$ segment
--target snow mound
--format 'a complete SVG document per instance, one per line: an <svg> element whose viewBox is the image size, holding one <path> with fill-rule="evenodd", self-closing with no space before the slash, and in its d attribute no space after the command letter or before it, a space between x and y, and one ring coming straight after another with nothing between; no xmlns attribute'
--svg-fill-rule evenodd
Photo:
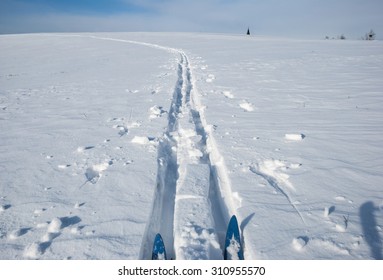
<svg viewBox="0 0 383 280"><path fill-rule="evenodd" d="M163 107L156 105L152 107L149 110L149 118L152 119L158 118L162 116L162 115L167 112L164 109L163 111Z"/></svg>
<svg viewBox="0 0 383 280"><path fill-rule="evenodd" d="M253 104L247 101L242 101L239 105L243 110L247 112L250 112L254 111L254 107Z"/></svg>
<svg viewBox="0 0 383 280"><path fill-rule="evenodd" d="M56 217L56 218L53 219L50 223L47 230L48 233L58 233L60 231L62 224L62 223L61 219Z"/></svg>
<svg viewBox="0 0 383 280"><path fill-rule="evenodd" d="M230 91L226 90L224 91L222 91L222 93L225 97L229 99L233 99L234 97L234 93L233 95Z"/></svg>
<svg viewBox="0 0 383 280"><path fill-rule="evenodd" d="M86 169L85 175L88 181L92 183L92 184L96 184L101 177L102 176L102 172L106 170L112 163L111 161L100 164L97 164L90 167Z"/></svg>
<svg viewBox="0 0 383 280"><path fill-rule="evenodd" d="M303 134L285 134L285 139L291 141L302 141L306 136Z"/></svg>
<svg viewBox="0 0 383 280"><path fill-rule="evenodd" d="M292 240L292 244L293 248L297 251L302 251L307 244L308 242L308 238L306 237L300 237L302 236L295 238Z"/></svg>
<svg viewBox="0 0 383 280"><path fill-rule="evenodd" d="M149 138L145 136L134 136L134 137L131 141L132 143L142 145L146 145L150 143Z"/></svg>

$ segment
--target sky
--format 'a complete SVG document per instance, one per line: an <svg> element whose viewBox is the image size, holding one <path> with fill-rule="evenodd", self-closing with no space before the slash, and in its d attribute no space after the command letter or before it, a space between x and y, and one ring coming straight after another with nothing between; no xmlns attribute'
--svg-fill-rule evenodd
<svg viewBox="0 0 383 280"><path fill-rule="evenodd" d="M0 34L43 32L107 32L111 31L128 32L144 31L153 32L192 32L235 33L244 34L249 26L252 35L312 38L336 37L343 34L349 39L358 39L373 28L379 39L383 39L383 0L210 0L0 0Z"/></svg>

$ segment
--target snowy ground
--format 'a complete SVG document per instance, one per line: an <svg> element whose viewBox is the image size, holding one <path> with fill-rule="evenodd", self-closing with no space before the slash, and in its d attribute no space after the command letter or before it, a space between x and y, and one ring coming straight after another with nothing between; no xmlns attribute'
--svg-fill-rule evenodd
<svg viewBox="0 0 383 280"><path fill-rule="evenodd" d="M0 259L148 259L155 233L162 233L170 257L178 259L221 259L224 233L229 217L236 213L242 230L246 259L382 259L383 195L383 43L359 41L307 41L206 34L156 33L60 34L0 35Z"/></svg>

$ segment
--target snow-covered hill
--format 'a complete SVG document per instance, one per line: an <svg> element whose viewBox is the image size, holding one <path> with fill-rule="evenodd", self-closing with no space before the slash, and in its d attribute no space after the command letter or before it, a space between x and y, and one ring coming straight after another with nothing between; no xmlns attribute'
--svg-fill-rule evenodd
<svg viewBox="0 0 383 280"><path fill-rule="evenodd" d="M66 34L1 35L0 43L0 259L149 259L154 234L162 233L170 257L178 259L221 259L225 227L231 215L236 214L242 230L246 259L382 259L383 191L383 43L359 41L308 41L228 35L164 33Z"/></svg>

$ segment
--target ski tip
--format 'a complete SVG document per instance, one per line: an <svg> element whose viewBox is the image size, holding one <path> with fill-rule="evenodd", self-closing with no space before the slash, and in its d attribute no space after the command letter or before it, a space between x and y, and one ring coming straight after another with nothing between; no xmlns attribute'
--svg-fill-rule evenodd
<svg viewBox="0 0 383 280"><path fill-rule="evenodd" d="M166 252L164 243L162 237L160 233L157 233L154 239L152 255L152 260L166 260Z"/></svg>
<svg viewBox="0 0 383 280"><path fill-rule="evenodd" d="M157 233L154 239L157 240L163 240L161 234L159 233Z"/></svg>
<svg viewBox="0 0 383 280"><path fill-rule="evenodd" d="M238 221L236 215L232 215L231 220L230 218L229 224L233 224L233 223L238 225Z"/></svg>
<svg viewBox="0 0 383 280"><path fill-rule="evenodd" d="M227 229L225 243L224 256L224 260L243 260L244 258L240 232L236 215L233 215L230 220Z"/></svg>

